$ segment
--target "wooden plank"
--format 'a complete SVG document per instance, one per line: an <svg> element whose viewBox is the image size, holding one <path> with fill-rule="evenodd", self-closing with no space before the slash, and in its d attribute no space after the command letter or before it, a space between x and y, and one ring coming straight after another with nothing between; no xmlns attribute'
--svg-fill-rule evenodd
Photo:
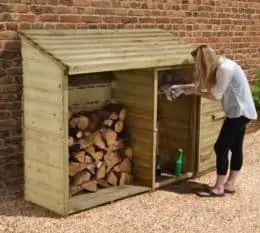
<svg viewBox="0 0 260 233"><path fill-rule="evenodd" d="M164 176L156 177L156 181L155 188L158 189L162 187L166 186L170 184L173 184L177 182L191 178L194 175L191 173L186 173L182 174L183 175L176 177L178 176Z"/></svg>
<svg viewBox="0 0 260 233"><path fill-rule="evenodd" d="M155 180L155 151L156 133L153 131L156 127L157 109L156 105L157 101L157 82L154 76L153 70L132 70L128 71L122 71L114 72L116 83L115 88L112 93L113 97L114 98L126 104L129 110L128 121L130 127L133 146L134 153L133 162L134 179L137 184L144 186L153 187Z"/></svg>
<svg viewBox="0 0 260 233"><path fill-rule="evenodd" d="M102 87L103 86L92 88L85 87L83 88L79 88L81 87L75 88L70 88L68 92L69 97L68 102L68 103L71 108L73 112L80 111L93 111L101 108L106 102L111 100L111 86L109 85L105 85Z"/></svg>
<svg viewBox="0 0 260 233"><path fill-rule="evenodd" d="M45 208L61 215L64 215L64 204L61 200L63 199L57 198L57 199L52 196L48 195L45 195L46 192L39 192L35 187L27 186L27 184L25 184L25 200Z"/></svg>
<svg viewBox="0 0 260 233"><path fill-rule="evenodd" d="M47 165L48 164L43 164L34 160L32 160L28 158L26 158L26 162L25 167L26 172L25 177L29 177L31 175L29 174L34 174L33 178L37 181L38 180L45 183L47 185L52 186L56 186L56 188L62 189L63 185L63 173L62 169Z"/></svg>
<svg viewBox="0 0 260 233"><path fill-rule="evenodd" d="M200 120L198 148L198 161L197 172L200 173L204 171L211 170L216 164L216 156L214 150L214 144L219 134L223 121L223 119L212 119L212 116L222 114L222 109L220 103L210 100L201 97L200 110Z"/></svg>
<svg viewBox="0 0 260 233"><path fill-rule="evenodd" d="M149 191L151 189L147 187L136 186L130 185L123 185L121 186L110 187L105 189L100 189L95 193L84 194L76 196L71 198L69 202L69 212L72 213L87 209L104 204L131 196Z"/></svg>
<svg viewBox="0 0 260 233"><path fill-rule="evenodd" d="M63 149L64 140L65 136L63 110L64 112L63 99L63 67L59 66L57 62L44 54L26 40L22 38L23 92L23 108L24 112L23 119L24 152L25 186L25 199L36 204L47 208L61 214L65 214L64 180L67 180L64 176L64 171L69 162L63 163L66 158ZM33 186L38 183L42 184L38 186ZM50 103L50 98L54 99ZM57 193L57 189L62 191ZM34 183L30 182L34 179ZM57 136L56 140L53 139ZM55 147L53 144L55 141ZM49 187L47 191L46 187Z"/></svg>
<svg viewBox="0 0 260 233"><path fill-rule="evenodd" d="M30 153L26 153L23 157L27 160L28 159L33 160L42 164L51 166L53 167L62 169L63 167L63 161L61 158L63 155L62 151L57 147L56 148L55 140L51 143L45 143L36 139L32 139L27 137L28 134L26 132L25 137L28 139L24 141L24 145L26 148L30 148ZM52 150L50 151L49 147L50 148L51 146Z"/></svg>
<svg viewBox="0 0 260 233"><path fill-rule="evenodd" d="M64 213L67 214L69 213L69 196L70 192L69 187L69 148L68 144L69 132L68 121L69 123L69 99L68 80L68 76L63 76L63 80L62 85L63 93L62 98L63 96L63 127L64 131L63 138L63 161L63 191L64 209Z"/></svg>

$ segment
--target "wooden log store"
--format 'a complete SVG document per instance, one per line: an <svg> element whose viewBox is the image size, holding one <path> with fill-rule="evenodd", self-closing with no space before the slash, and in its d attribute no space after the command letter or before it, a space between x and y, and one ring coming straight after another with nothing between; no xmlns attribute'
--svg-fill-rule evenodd
<svg viewBox="0 0 260 233"><path fill-rule="evenodd" d="M117 30L31 30L18 32L22 42L23 86L23 130L25 185L25 199L62 215L66 215L123 198L156 189L180 179L188 178L212 168L215 164L215 157L213 151L213 144L220 128L223 115L219 104L193 96L182 96L170 102L159 89L159 83L170 77L177 83L192 83L193 64L184 62L190 59L190 52L195 47L173 38L171 33L158 29L119 29ZM174 163L179 147L183 150L183 168L181 176L174 175ZM159 161L163 173L157 176L156 168Z"/></svg>

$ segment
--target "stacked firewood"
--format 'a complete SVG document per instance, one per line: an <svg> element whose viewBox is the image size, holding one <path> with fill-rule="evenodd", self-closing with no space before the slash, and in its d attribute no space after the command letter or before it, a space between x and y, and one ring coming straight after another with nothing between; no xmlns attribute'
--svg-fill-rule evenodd
<svg viewBox="0 0 260 233"><path fill-rule="evenodd" d="M100 110L92 112L70 113L69 120L69 150L70 158L69 165L70 187L70 195L75 195L84 191L95 192L100 188L105 188L110 186L114 186L127 184L131 184L133 181L131 173L132 171L132 161L133 154L130 137L125 126L125 122L127 115L127 109L124 105L111 103Z"/></svg>

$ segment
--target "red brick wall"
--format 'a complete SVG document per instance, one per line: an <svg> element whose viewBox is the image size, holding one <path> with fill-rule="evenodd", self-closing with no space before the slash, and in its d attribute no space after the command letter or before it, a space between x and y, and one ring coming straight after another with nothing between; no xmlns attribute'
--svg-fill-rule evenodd
<svg viewBox="0 0 260 233"><path fill-rule="evenodd" d="M184 38L187 42L210 43L217 48L219 52L224 53L241 63L251 79L255 75L256 69L260 67L260 0L254 0L180 0L75 0L1 0L0 7L0 187L13 187L23 182L21 140L21 96L22 86L20 44L16 34L11 31L17 29L49 29L72 28L126 28L155 27L164 28L172 31L173 35Z"/></svg>

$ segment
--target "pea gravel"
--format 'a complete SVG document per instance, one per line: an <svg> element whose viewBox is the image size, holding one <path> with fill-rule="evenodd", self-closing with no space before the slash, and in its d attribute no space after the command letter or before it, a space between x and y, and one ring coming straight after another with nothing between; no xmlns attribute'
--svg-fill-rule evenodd
<svg viewBox="0 0 260 233"><path fill-rule="evenodd" d="M34 205L28 203L19 198L13 197L3 192L0 198L0 233L92 233L150 233L154 232L159 233L172 233L176 232L195 233L235 233L260 232L260 131L246 136L245 147L245 164L237 187L237 191L235 195L227 195L222 198L210 198L202 199L189 192L192 187L197 187L196 182L208 183L212 184L214 180L214 172L206 175L189 183L185 183L174 186L170 186L162 190L158 190L154 192L140 195L87 211L72 215L67 218L61 218L52 213Z"/></svg>

